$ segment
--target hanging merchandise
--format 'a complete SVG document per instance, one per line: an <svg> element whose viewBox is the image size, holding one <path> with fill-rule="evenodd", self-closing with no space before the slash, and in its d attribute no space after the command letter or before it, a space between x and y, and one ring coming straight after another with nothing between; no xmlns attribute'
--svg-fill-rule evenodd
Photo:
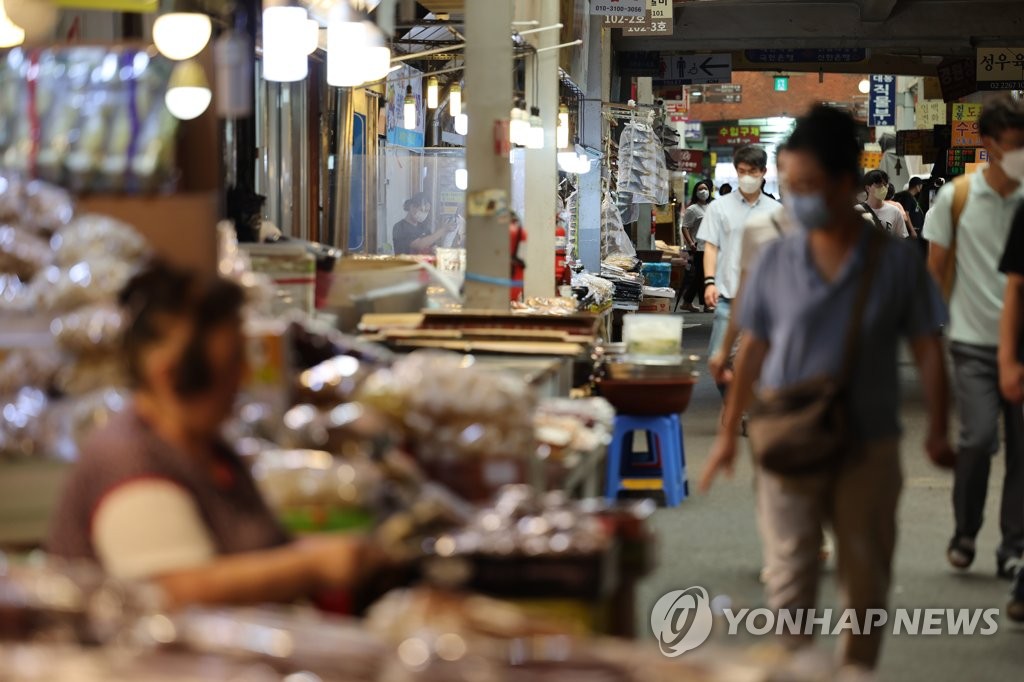
<svg viewBox="0 0 1024 682"><path fill-rule="evenodd" d="M625 229L619 208L612 199L611 194L605 191L602 202L602 216L601 220L602 232L601 256L602 260L616 254L620 254L632 257L636 257L636 250L630 238Z"/></svg>
<svg viewBox="0 0 1024 682"><path fill-rule="evenodd" d="M663 146L653 127L653 112L643 121L632 118L626 123L619 139L618 160L617 189L621 199L633 204L646 204L663 205L668 203L670 179L666 164ZM622 195L629 195L628 199Z"/></svg>
<svg viewBox="0 0 1024 682"><path fill-rule="evenodd" d="M32 178L39 178L80 191L105 192L137 192L169 189L175 173L174 154L177 121L164 103L174 65L162 56L150 57L144 50L95 47L65 47L29 52L13 49L0 62L0 82L4 83L5 105L0 110L0 130L7 131L0 139L0 168ZM195 79L177 79L175 85L191 85Z"/></svg>

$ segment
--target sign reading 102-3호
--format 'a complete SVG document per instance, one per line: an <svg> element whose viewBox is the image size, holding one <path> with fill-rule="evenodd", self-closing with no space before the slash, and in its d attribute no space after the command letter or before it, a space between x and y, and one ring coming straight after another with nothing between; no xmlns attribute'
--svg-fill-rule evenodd
<svg viewBox="0 0 1024 682"><path fill-rule="evenodd" d="M646 0L590 0L591 13L595 15L627 17L644 17L647 10L647 4Z"/></svg>

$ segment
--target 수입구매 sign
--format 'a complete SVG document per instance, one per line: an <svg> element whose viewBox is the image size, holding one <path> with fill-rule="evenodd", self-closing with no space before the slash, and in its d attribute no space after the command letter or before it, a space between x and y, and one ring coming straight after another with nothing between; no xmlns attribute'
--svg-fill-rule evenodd
<svg viewBox="0 0 1024 682"><path fill-rule="evenodd" d="M595 15L610 16L620 16L645 17L647 10L647 4L646 0L591 0L591 13Z"/></svg>

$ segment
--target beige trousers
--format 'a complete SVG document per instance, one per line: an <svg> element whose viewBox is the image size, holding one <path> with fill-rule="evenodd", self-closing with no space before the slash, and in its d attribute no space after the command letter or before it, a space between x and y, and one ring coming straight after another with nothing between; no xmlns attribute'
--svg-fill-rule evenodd
<svg viewBox="0 0 1024 682"><path fill-rule="evenodd" d="M765 555L767 603L774 610L813 609L816 605L821 566L822 524L830 524L835 534L837 573L842 608L854 609L863 624L868 609L886 609L896 538L896 515L902 481L897 438L865 444L839 471L827 474L795 477L781 476L759 469L757 475L759 523ZM874 628L870 634L854 635L847 629L841 636L839 654L842 663L874 668L879 656L884 628ZM797 637L790 642L795 646L810 644L811 637ZM834 612L833 622L837 622L840 614Z"/></svg>

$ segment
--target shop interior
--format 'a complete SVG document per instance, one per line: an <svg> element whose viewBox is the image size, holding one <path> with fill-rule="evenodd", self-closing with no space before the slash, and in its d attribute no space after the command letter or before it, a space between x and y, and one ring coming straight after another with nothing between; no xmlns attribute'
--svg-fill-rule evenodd
<svg viewBox="0 0 1024 682"><path fill-rule="evenodd" d="M774 155L802 113L822 102L850 112L860 125L864 170L886 168L898 193L916 176L925 180L924 208L944 181L984 166L976 115L997 90L1024 90L1021 55L1002 78L984 76L975 60L1022 43L1021 3L998 0L649 0L112 0L0 0L0 680L282 680L288 682L527 679L832 680L829 659L795 662L781 646L716 639L681 658L663 656L651 634L651 576L687 568L662 563L669 529L700 503L694 484L698 426L690 403L711 393L705 357L683 341L711 315L681 311L696 265L679 227L698 183L709 182L713 198L739 183L732 156L738 145L758 144L769 154L764 193L782 196ZM266 556L266 567L315 555L306 591L224 591L224 602L141 573L112 575L95 546L70 559L46 554L84 448L102 462L89 435L123 419L147 389L145 367L163 340L127 345L149 300L126 306L123 291L157 261L182 273L182 301L165 300L167 321L195 314L215 277L245 294L235 313L245 342L224 366L238 364L237 396L216 431L296 553ZM323 535L363 538L359 558L317 541ZM321 565L356 565L342 580Z"/></svg>

